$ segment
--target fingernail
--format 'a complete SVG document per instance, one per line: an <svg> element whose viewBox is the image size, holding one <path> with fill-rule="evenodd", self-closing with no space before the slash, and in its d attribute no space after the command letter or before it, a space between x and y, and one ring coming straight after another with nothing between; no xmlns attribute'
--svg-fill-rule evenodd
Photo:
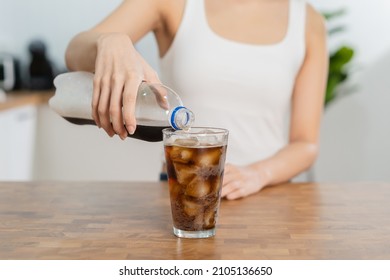
<svg viewBox="0 0 390 280"><path fill-rule="evenodd" d="M127 126L127 130L130 135L133 135L135 131L135 127L133 126Z"/></svg>

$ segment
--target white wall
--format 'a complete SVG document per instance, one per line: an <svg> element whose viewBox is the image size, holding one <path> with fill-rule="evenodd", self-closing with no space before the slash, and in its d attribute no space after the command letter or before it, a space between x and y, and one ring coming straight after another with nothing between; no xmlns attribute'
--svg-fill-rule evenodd
<svg viewBox="0 0 390 280"><path fill-rule="evenodd" d="M330 24L334 25L340 24L346 26L346 31L338 35L329 38L330 47L333 48L344 43L351 45L356 49L358 62L363 66L367 63L371 63L384 53L390 49L390 36L388 35L390 23L390 1L386 0L308 0L318 11L335 11L343 7L347 13Z"/></svg>
<svg viewBox="0 0 390 280"><path fill-rule="evenodd" d="M390 104L390 38L389 34L390 18L390 2L386 0L346 0L342 1L334 0L311 0L314 6L322 10L332 10L342 7L346 7L347 13L342 19L335 23L345 24L347 29L345 33L329 38L331 49L342 44L348 44L356 50L356 57L352 67L354 73L345 89L355 88L353 92L337 100L327 108L323 120L320 155L314 170L315 178L320 181L361 181L390 180L390 112L388 108Z"/></svg>
<svg viewBox="0 0 390 280"><path fill-rule="evenodd" d="M376 181L383 180L390 181L390 113L389 109L390 103L390 48L388 51L373 61L365 65L364 70L356 74L353 81L357 88L353 94L340 99L326 110L322 130L322 143L320 156L315 168L316 178L321 181Z"/></svg>
<svg viewBox="0 0 390 280"><path fill-rule="evenodd" d="M332 10L344 7L348 10L346 15L340 21L347 26L347 32L330 38L330 46L333 48L343 43L353 46L358 51L353 68L355 72L350 83L358 89L354 93L335 102L325 112L322 130L321 145L321 153L314 170L316 178L321 181L382 180L390 180L390 128L389 124L390 114L387 108L390 104L389 95L390 88L388 76L390 69L390 39L388 28L390 24L390 2L386 0L309 0L315 7L322 11ZM93 128L83 129L72 126L67 126L51 112L44 108L40 113L40 125L37 152L39 156L36 166L36 175L38 179L88 179L92 178L101 179L154 179L157 172L160 158L160 148L146 143L121 142L104 137L101 132ZM122 1L71 0L64 1L38 0L32 1L20 0L0 0L1 13L0 22L0 50L9 51L27 61L27 44L33 38L42 36L48 44L50 57L60 69L64 66L63 55L68 41L74 34L95 24ZM140 51L153 66L157 68L155 43L149 36L138 45ZM129 160L135 155L140 158L136 162ZM154 163L150 171L146 171L149 163ZM146 160L141 160L141 155L146 155ZM90 152L85 151L84 147L90 147ZM133 170L126 177L127 170ZM71 154L72 148L78 152ZM118 162L114 167L112 162Z"/></svg>
<svg viewBox="0 0 390 280"><path fill-rule="evenodd" d="M19 57L25 62L29 59L27 48L28 43L33 39L38 38L44 39L47 43L50 57L58 67L64 67L64 54L66 46L72 36L78 32L91 27L112 10L121 0L100 1L92 0L59 0L55 1L47 0L36 0L32 1L20 0L0 0L0 7L1 11L0 22L0 49L11 52Z"/></svg>
<svg viewBox="0 0 390 280"><path fill-rule="evenodd" d="M32 1L20 0L0 0L0 52L5 51L10 52L19 58L23 64L28 64L30 57L28 51L28 45L31 40L39 38L43 39L47 44L49 57L56 66L61 70L65 67L64 58L65 49L70 39L77 33L87 29L95 25L119 5L123 0L55 0L36 0ZM139 43L142 48L141 52L156 66L156 51L153 39L150 34L146 39Z"/></svg>

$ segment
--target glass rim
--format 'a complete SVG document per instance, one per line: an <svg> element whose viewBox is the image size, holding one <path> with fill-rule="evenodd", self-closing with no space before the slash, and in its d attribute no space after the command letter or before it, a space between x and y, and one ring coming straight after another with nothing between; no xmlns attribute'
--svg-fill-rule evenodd
<svg viewBox="0 0 390 280"><path fill-rule="evenodd" d="M211 134L216 135L227 135L229 134L229 130L224 128L212 127L203 127L199 126L201 127L190 127L192 128L188 131L182 130L174 130L176 129L170 127L168 128L164 128L162 131L164 135L172 134L183 135L189 135L206 136ZM208 133L199 133L203 130L208 130L206 129L213 130L212 132ZM193 129L197 129L199 131L193 131Z"/></svg>

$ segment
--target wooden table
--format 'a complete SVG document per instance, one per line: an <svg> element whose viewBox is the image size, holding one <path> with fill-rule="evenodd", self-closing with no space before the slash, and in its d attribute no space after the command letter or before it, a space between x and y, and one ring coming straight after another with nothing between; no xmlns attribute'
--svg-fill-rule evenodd
<svg viewBox="0 0 390 280"><path fill-rule="evenodd" d="M381 183L333 184L286 184L265 189L258 194L236 201L222 201L216 237L205 239L179 239L172 234L168 192L166 183L147 183L79 182L75 183L63 182L9 183L1 182L0 187L0 259L139 259L143 260L160 259L361 259L390 259L390 184Z"/></svg>

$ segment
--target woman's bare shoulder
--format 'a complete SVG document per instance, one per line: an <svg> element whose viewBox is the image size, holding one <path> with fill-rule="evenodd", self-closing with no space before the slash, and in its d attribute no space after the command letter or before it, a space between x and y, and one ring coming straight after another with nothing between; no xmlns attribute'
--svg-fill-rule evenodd
<svg viewBox="0 0 390 280"><path fill-rule="evenodd" d="M327 32L325 19L322 14L311 5L307 4L306 36L306 40L308 48L312 47L316 47L320 45L326 45L326 42Z"/></svg>
<svg viewBox="0 0 390 280"><path fill-rule="evenodd" d="M307 4L307 17L306 26L307 34L310 35L319 36L323 36L326 32L326 24L325 19L321 13L317 10L310 4Z"/></svg>
<svg viewBox="0 0 390 280"><path fill-rule="evenodd" d="M187 0L153 0L158 2L157 4L159 8L162 12L164 16L166 21L176 21L181 18L182 11L183 11Z"/></svg>

